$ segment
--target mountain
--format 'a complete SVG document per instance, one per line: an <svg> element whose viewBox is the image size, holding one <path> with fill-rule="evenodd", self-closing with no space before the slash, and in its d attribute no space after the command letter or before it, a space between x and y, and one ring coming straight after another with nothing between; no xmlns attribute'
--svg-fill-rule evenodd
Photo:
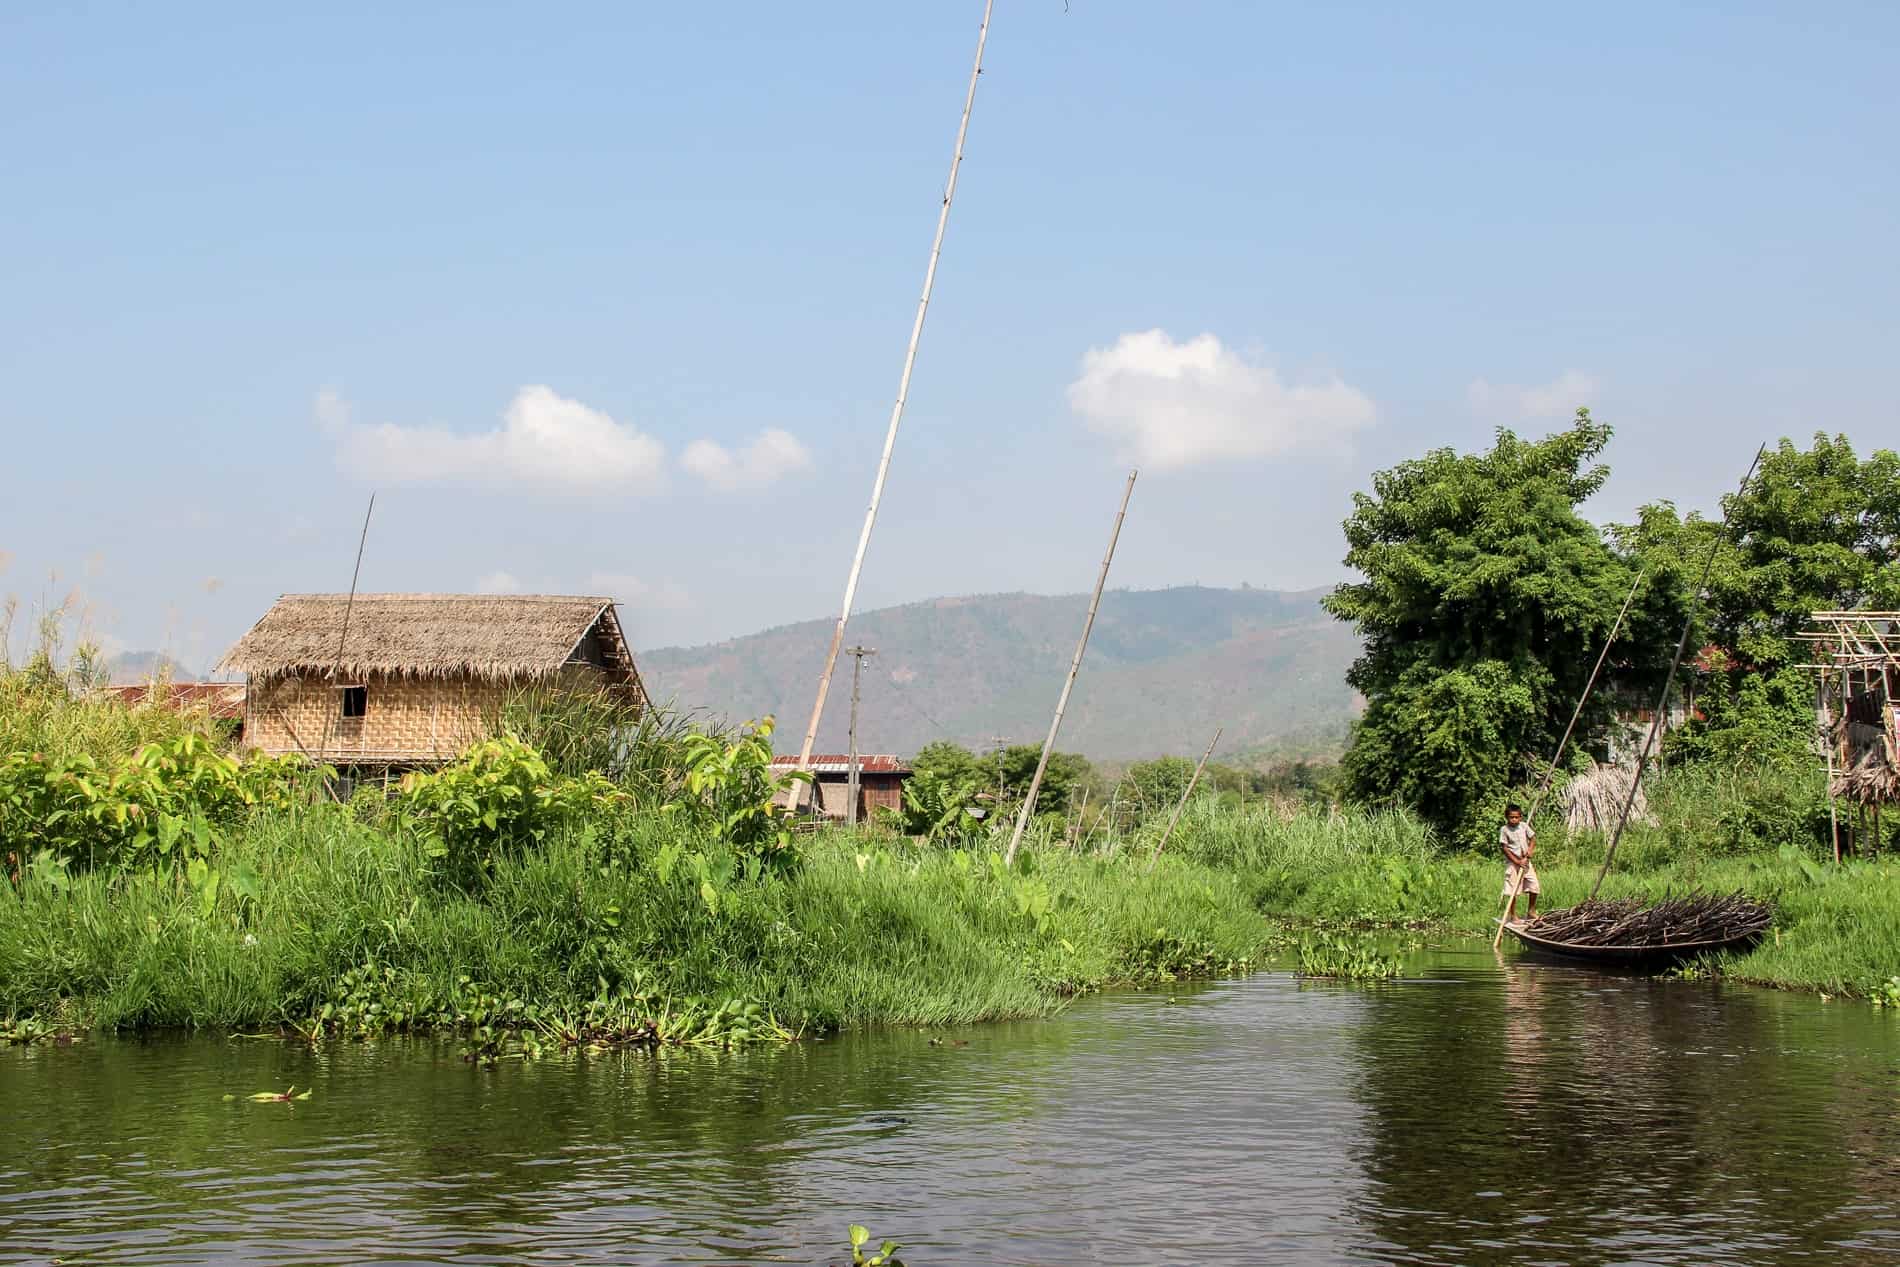
<svg viewBox="0 0 1900 1267"><path fill-rule="evenodd" d="M1221 725L1223 753L1336 746L1356 703L1342 675L1359 648L1354 634L1318 608L1324 590L1297 592L1196 587L1106 593L1057 746L1106 761L1198 752ZM1042 596L1018 593L936 599L858 614L848 628L848 643L878 648L865 662L860 710L860 751L909 753L938 738L986 748L997 735L1017 744L1041 742L1086 615L1087 595ZM775 713L779 752L798 750L834 622L818 619L702 647L638 652L638 665L651 697L734 722ZM846 750L853 659L841 654L818 739L819 751Z"/></svg>
<svg viewBox="0 0 1900 1267"><path fill-rule="evenodd" d="M122 652L111 657L106 663L111 683L117 685L141 684L154 679L163 670L168 670L170 680L177 683L189 683L197 680L194 674L165 652L152 650Z"/></svg>

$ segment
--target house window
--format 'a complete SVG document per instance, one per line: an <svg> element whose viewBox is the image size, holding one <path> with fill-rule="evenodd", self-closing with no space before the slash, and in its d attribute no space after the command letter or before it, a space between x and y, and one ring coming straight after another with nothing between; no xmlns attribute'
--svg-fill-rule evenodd
<svg viewBox="0 0 1900 1267"><path fill-rule="evenodd" d="M363 685L341 687L341 716L345 719L359 719L365 716L367 703L367 687Z"/></svg>

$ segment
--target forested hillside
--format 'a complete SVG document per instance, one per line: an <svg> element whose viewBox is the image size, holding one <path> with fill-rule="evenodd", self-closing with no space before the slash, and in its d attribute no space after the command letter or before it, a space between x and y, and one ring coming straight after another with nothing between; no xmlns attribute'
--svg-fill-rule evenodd
<svg viewBox="0 0 1900 1267"><path fill-rule="evenodd" d="M1223 751L1308 749L1341 743L1354 699L1342 676L1359 647L1353 633L1319 609L1320 592L1181 587L1154 591L1117 591L1106 594L1061 738L1061 748L1108 760L1197 751L1218 725L1226 726ZM1003 594L939 599L863 613L853 619L848 639L880 652L865 663L860 749L908 753L937 738L985 748L995 736L1036 743L1042 738L1086 611L1086 595ZM780 718L779 749L795 749L805 724L832 624L820 619L707 646L637 651L640 668L653 697L737 721L773 712ZM842 656L819 740L821 750L842 750L846 740L851 660Z"/></svg>

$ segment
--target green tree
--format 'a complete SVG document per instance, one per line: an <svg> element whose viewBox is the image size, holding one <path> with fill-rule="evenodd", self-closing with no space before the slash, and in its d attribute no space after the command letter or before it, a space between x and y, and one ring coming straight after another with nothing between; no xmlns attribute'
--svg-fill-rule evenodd
<svg viewBox="0 0 1900 1267"><path fill-rule="evenodd" d="M982 760L968 748L949 740L939 740L926 745L917 752L910 764L915 773L932 775L953 783L959 783L972 778L980 780L988 774Z"/></svg>
<svg viewBox="0 0 1900 1267"><path fill-rule="evenodd" d="M1900 606L1900 457L1887 449L1860 461L1845 437L1816 434L1807 451L1785 438L1767 454L1745 491L1724 499L1722 519L1679 514L1668 502L1642 508L1637 523L1614 530L1627 551L1641 560L1680 607L1689 602L1704 559L1714 549L1707 594L1691 646L1705 649L1693 667L1700 717L1671 738L1677 758L1721 760L1801 755L1811 735L1813 681L1798 665L1807 658L1797 637L1816 611Z"/></svg>
<svg viewBox="0 0 1900 1267"><path fill-rule="evenodd" d="M1068 812L1072 797L1079 795L1092 770L1091 763L1080 754L1053 751L1038 792L1037 813ZM1007 747L984 758L984 765L993 786L1000 783L1005 800L1019 805L1028 790L1041 754L1041 746L1030 744Z"/></svg>
<svg viewBox="0 0 1900 1267"><path fill-rule="evenodd" d="M1634 572L1576 507L1601 488L1609 469L1597 462L1612 432L1579 408L1572 427L1535 442L1501 429L1489 451L1467 455L1443 448L1374 475L1372 494L1355 494L1354 512L1344 525L1349 548L1344 561L1365 579L1337 587L1323 602L1332 615L1355 624L1366 644L1347 679L1369 702L1342 764L1349 793L1361 799L1411 805L1449 840L1474 842L1510 786L1529 772L1531 760L1548 753L1581 691ZM1623 676L1640 678L1668 654L1651 641L1667 619L1640 620L1618 659ZM1607 723L1609 710L1600 695L1584 721L1586 743ZM1649 603L1668 605L1668 591L1655 591Z"/></svg>
<svg viewBox="0 0 1900 1267"><path fill-rule="evenodd" d="M1127 772L1124 796L1131 797L1143 815L1171 812L1187 787L1194 771L1195 762L1179 756L1165 756L1154 760L1132 763Z"/></svg>

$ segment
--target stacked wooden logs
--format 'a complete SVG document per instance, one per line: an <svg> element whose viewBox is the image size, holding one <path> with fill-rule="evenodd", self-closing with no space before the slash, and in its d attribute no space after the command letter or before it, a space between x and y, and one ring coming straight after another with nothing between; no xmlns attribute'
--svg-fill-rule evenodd
<svg viewBox="0 0 1900 1267"><path fill-rule="evenodd" d="M1680 898L1669 898L1648 907L1636 899L1592 900L1544 915L1533 927L1539 938L1580 946L1648 947L1724 941L1764 932L1773 918L1774 905L1749 898L1740 892L1726 895L1695 893Z"/></svg>

